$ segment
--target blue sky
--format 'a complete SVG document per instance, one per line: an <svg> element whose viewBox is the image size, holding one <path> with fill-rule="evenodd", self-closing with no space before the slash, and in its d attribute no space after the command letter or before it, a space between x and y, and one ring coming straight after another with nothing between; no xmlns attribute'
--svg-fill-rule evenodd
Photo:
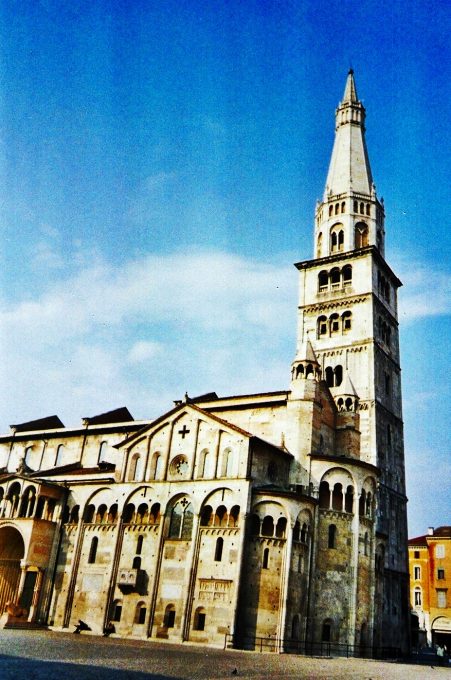
<svg viewBox="0 0 451 680"><path fill-rule="evenodd" d="M355 68L358 93L367 108L367 142L378 194L386 200L387 259L405 284L399 296L410 536L422 533L430 526L450 523L448 336L450 331L448 177L450 56L448 32L450 10L445 2L309 2L103 1L5 0L0 6L0 180L1 371L0 428L5 432L10 424L57 412L67 426L91 415L126 404L137 419L157 416L187 391L192 395L216 389L219 395L286 388L295 347L297 279L292 263L312 256L313 212L316 199L322 195L333 139L335 108L340 99L350 64Z"/></svg>

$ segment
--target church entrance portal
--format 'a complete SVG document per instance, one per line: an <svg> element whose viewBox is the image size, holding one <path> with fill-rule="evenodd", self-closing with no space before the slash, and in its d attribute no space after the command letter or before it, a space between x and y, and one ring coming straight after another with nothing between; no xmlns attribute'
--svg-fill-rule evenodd
<svg viewBox="0 0 451 680"><path fill-rule="evenodd" d="M0 530L0 615L4 612L6 603L14 600L17 595L21 572L20 563L24 556L24 542L19 531L12 527L5 527Z"/></svg>

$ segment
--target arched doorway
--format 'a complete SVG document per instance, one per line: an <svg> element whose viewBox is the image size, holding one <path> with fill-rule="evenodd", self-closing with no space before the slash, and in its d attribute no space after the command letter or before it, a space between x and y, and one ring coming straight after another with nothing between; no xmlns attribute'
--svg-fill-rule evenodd
<svg viewBox="0 0 451 680"><path fill-rule="evenodd" d="M19 531L13 527L8 526L0 529L0 615L4 612L6 603L15 599L21 574L20 563L24 556L24 542Z"/></svg>

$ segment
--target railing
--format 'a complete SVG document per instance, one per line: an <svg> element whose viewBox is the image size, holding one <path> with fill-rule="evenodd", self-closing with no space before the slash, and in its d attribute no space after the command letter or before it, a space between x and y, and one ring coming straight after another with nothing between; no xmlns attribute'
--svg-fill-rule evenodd
<svg viewBox="0 0 451 680"><path fill-rule="evenodd" d="M287 638L265 637L236 637L231 634L225 634L224 649L230 648L261 652L290 653L311 656L329 657L333 656L384 659L401 658L401 649L394 647L375 647L343 643L329 642L316 642L305 640L294 640Z"/></svg>

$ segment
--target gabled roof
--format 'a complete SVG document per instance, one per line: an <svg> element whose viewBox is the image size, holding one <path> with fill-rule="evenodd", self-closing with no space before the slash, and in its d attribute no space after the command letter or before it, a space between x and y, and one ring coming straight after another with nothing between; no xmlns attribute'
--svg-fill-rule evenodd
<svg viewBox="0 0 451 680"><path fill-rule="evenodd" d="M16 432L23 432L55 429L64 428L64 425L57 415L54 415L46 417L14 425L10 425L11 429Z"/></svg>
<svg viewBox="0 0 451 680"><path fill-rule="evenodd" d="M83 418L84 424L89 425L100 425L112 423L120 423L134 421L134 418L126 407L122 407L91 417L87 417Z"/></svg>
<svg viewBox="0 0 451 680"><path fill-rule="evenodd" d="M280 447L257 436L232 423L229 422L210 412L205 410L190 402L178 404L175 407L129 437L114 446L117 449L130 445L135 440L139 439L149 431L169 419L177 413L186 410L191 410L201 415L207 420L211 420L217 423L223 427L233 431L241 435L246 438L260 441L265 445L277 450L280 453L286 456L293 457L291 453Z"/></svg>

